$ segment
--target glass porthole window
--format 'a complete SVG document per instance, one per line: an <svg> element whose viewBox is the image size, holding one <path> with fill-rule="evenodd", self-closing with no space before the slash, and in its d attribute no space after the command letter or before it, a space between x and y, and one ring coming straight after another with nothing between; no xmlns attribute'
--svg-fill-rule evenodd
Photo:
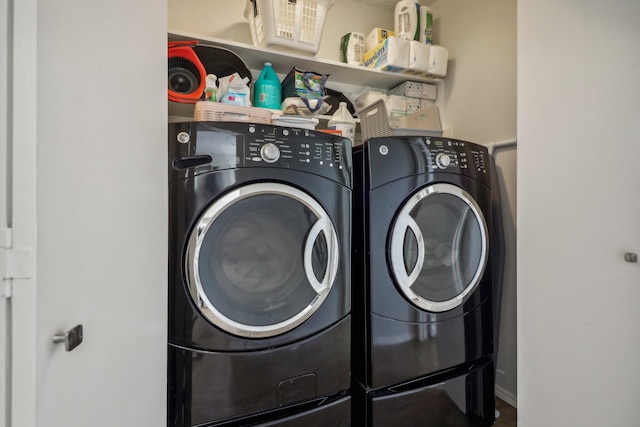
<svg viewBox="0 0 640 427"><path fill-rule="evenodd" d="M415 193L401 208L395 220L390 239L390 252L393 274L398 286L407 299L417 306L427 311L438 312L446 311L461 305L477 286L481 279L488 261L488 230L486 221L478 205L467 192L452 184L441 183L430 185Z"/></svg>
<svg viewBox="0 0 640 427"><path fill-rule="evenodd" d="M277 335L293 329L311 316L320 306L328 295L337 274L339 255L336 231L327 212L308 194L288 185L273 183L256 183L235 189L212 203L199 218L188 239L185 261L186 279L192 299L206 318L221 329L238 336L259 338Z"/></svg>

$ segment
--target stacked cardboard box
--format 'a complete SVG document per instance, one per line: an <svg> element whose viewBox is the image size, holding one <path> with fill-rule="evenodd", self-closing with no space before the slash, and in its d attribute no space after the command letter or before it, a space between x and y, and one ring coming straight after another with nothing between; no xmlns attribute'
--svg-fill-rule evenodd
<svg viewBox="0 0 640 427"><path fill-rule="evenodd" d="M408 114L412 114L425 109L434 104L437 98L436 84L407 81L389 90L390 101L393 106L392 111L398 114L404 104L404 111Z"/></svg>

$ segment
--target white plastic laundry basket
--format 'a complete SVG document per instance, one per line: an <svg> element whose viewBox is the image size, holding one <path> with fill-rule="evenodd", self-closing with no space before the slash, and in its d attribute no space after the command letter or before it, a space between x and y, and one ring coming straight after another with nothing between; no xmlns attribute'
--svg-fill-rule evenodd
<svg viewBox="0 0 640 427"><path fill-rule="evenodd" d="M321 40L328 9L332 6L335 0L247 0L244 14L250 25L253 44L262 47L280 47L310 53L315 55L318 51Z"/></svg>

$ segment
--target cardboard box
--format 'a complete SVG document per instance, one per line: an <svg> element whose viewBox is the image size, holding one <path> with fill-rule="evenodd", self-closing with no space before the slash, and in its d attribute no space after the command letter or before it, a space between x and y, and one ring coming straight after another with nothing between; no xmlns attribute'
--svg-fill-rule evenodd
<svg viewBox="0 0 640 427"><path fill-rule="evenodd" d="M425 99L435 101L437 98L437 87L435 84L407 81L393 88L389 92L390 94L406 96L407 97Z"/></svg>

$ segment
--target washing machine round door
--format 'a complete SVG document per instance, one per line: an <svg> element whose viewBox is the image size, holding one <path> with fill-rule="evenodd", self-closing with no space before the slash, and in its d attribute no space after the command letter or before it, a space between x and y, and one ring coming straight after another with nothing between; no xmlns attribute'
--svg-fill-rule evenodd
<svg viewBox="0 0 640 427"><path fill-rule="evenodd" d="M475 200L464 190L454 185L439 182L425 187L413 195L401 208L393 225L390 241L390 255L393 274L400 289L407 299L420 308L432 312L443 312L461 305L479 284L488 261L488 228L484 216Z"/></svg>
<svg viewBox="0 0 640 427"><path fill-rule="evenodd" d="M259 338L274 336L293 329L311 316L321 305L331 289L337 273L339 259L338 240L334 226L329 216L319 203L306 193L287 185L276 183L257 183L236 188L213 202L198 219L188 238L185 260L186 281L193 301L204 316L219 328L237 336Z"/></svg>

